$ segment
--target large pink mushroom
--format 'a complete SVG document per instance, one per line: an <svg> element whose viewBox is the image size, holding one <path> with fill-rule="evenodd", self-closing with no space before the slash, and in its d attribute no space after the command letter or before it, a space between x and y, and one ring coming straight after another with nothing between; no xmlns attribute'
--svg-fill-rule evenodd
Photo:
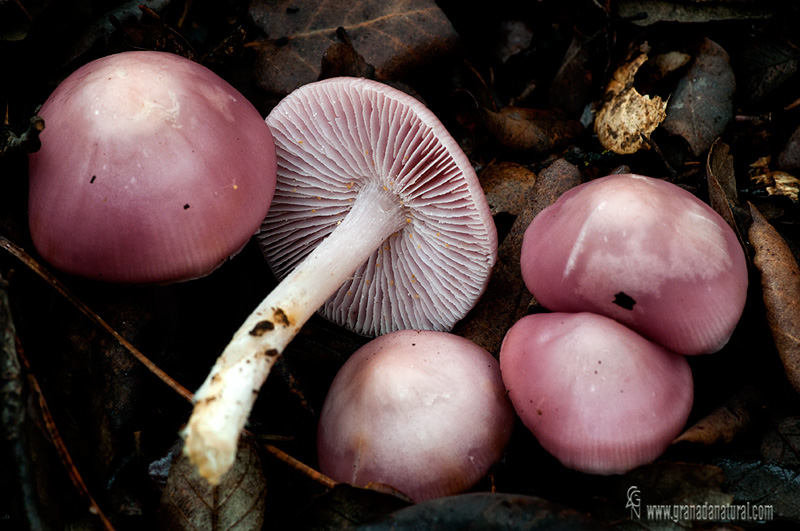
<svg viewBox="0 0 800 531"><path fill-rule="evenodd" d="M739 320L745 304L748 280L745 256L734 232L714 210L686 190L665 181L629 174L604 177L581 185L568 191L535 218L526 231L521 252L522 275L527 287L541 305L553 311L564 312L589 311L611 317L661 345L683 354L714 353L726 344Z"/></svg>
<svg viewBox="0 0 800 531"><path fill-rule="evenodd" d="M355 78L337 78L306 85L287 96L268 116L278 155L278 183L271 210L260 238L277 273L285 277L236 332L196 395L196 405L185 432L185 450L204 476L214 484L232 464L238 439L258 392L274 362L307 319L323 305L327 314L365 334L378 334L406 328L447 330L472 307L485 288L497 254L497 235L485 197L470 162L434 114L415 98L378 82Z"/></svg>
<svg viewBox="0 0 800 531"><path fill-rule="evenodd" d="M405 330L387 334L375 339L354 353L339 371L330 388L320 416L317 444L321 471L335 480L362 486L372 483L389 484L417 501L461 492L475 484L500 459L511 434L514 416L503 385L498 362L485 350L464 338L444 332Z"/></svg>
<svg viewBox="0 0 800 531"><path fill-rule="evenodd" d="M543 447L567 467L593 474L623 473L659 457L686 424L693 402L693 378L686 358L648 340L610 318L585 312L572 314L560 313L537 314L524 317L509 330L501 346L500 363L503 380L517 414Z"/></svg>
<svg viewBox="0 0 800 531"><path fill-rule="evenodd" d="M30 156L29 220L34 246L47 262L69 273L103 281L129 283L165 283L205 276L242 248L259 227L268 210L275 188L275 151L271 134L257 110L235 89L207 68L181 57L163 52L135 51L103 57L80 68L63 81L45 102L40 113L47 125L41 136L42 148Z"/></svg>

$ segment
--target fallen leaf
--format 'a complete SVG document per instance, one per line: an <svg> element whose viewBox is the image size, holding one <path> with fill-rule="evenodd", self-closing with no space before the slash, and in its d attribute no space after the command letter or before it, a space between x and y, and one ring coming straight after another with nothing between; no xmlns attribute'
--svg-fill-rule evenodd
<svg viewBox="0 0 800 531"><path fill-rule="evenodd" d="M499 213L505 213L517 216L522 213L529 201L530 192L536 181L536 175L524 167L512 162L503 162L486 167L480 174L480 181L493 217Z"/></svg>
<svg viewBox="0 0 800 531"><path fill-rule="evenodd" d="M531 297L522 279L520 267L520 255L523 237L526 229L536 215L552 203L562 194L571 188L580 184L581 176L577 168L563 159L558 159L540 173L527 196L527 206L514 221L509 233L501 243L498 250L498 259L495 265L486 291L471 312L454 327L453 332L469 339L494 355L498 356L503 337L512 324L526 313Z"/></svg>
<svg viewBox="0 0 800 531"><path fill-rule="evenodd" d="M537 497L515 494L478 492L439 498L420 503L397 511L375 522L355 528L361 531L394 531L426 529L428 531L448 531L454 529L477 529L489 531L534 529L542 531L575 530L586 530L605 529L602 524L573 509Z"/></svg>
<svg viewBox="0 0 800 531"><path fill-rule="evenodd" d="M776 424L774 429L766 433L762 441L761 449L761 453L766 462L775 463L780 463L789 466L796 466L800 465L800 417L788 417L781 420Z"/></svg>
<svg viewBox="0 0 800 531"><path fill-rule="evenodd" d="M333 44L327 49L322 58L319 80L342 76L357 77L361 77L373 79L375 75L375 70L373 66L367 63L363 57L354 48L346 32L343 28L337 29L337 37L343 42L337 42Z"/></svg>
<svg viewBox="0 0 800 531"><path fill-rule="evenodd" d="M740 206L733 159L728 145L718 140L710 148L706 163L706 174L710 206L718 213L735 232L741 245L745 248L746 244L743 234L744 223L748 220L749 213Z"/></svg>
<svg viewBox="0 0 800 531"><path fill-rule="evenodd" d="M781 236L751 203L750 208L753 221L748 234L751 244L755 251L753 260L761 275L761 283L767 323L771 331L775 345L789 381L796 391L800 393L800 268L788 246Z"/></svg>
<svg viewBox="0 0 800 531"><path fill-rule="evenodd" d="M590 60L589 46L591 41L581 34L576 32L550 87L549 94L549 103L550 107L563 110L570 116L580 116L586 106L590 102L593 86L593 79L592 72L587 66Z"/></svg>
<svg viewBox="0 0 800 531"><path fill-rule="evenodd" d="M459 41L458 36L450 22L433 0L401 0L389 3L376 0L354 0L344 10L339 2L308 0L285 0L273 1L259 0L251 3L249 10L253 23L271 39L262 44L255 62L255 78L258 85L269 93L286 94L300 86L319 79L322 56L329 47L337 42L336 33L340 27L346 31L356 52L362 55L367 63L374 66L377 79L398 78L417 67L431 62L454 51Z"/></svg>
<svg viewBox="0 0 800 531"><path fill-rule="evenodd" d="M748 504L763 512L765 521L778 520L785 520L784 524L787 529L800 524L800 506L797 502L800 497L800 472L797 467L765 462L759 459L722 458L714 462L725 474L728 491L734 496L734 503L738 505Z"/></svg>
<svg viewBox="0 0 800 531"><path fill-rule="evenodd" d="M752 387L747 387L722 405L694 424L678 437L672 444L688 443L706 446L729 443L738 435L746 431L753 425L755 418L761 414L764 406L763 398L758 390Z"/></svg>
<svg viewBox="0 0 800 531"><path fill-rule="evenodd" d="M741 66L738 77L742 92L747 102L754 103L762 101L768 96L773 93L796 74L800 65L800 48L788 41L780 39L772 35L760 32L746 37L746 42L742 45Z"/></svg>
<svg viewBox="0 0 800 531"><path fill-rule="evenodd" d="M725 130L733 118L733 97L736 87L734 74L726 51L720 45L706 38L699 47L693 61L686 73L678 83L667 107L667 115L662 127L672 134L681 136L688 142L692 153L697 156L709 148L712 144Z"/></svg>
<svg viewBox="0 0 800 531"><path fill-rule="evenodd" d="M750 177L751 182L758 188L763 188L771 196L784 196L795 202L800 198L800 179L789 173L784 171L767 171L763 173L758 173Z"/></svg>
<svg viewBox="0 0 800 531"><path fill-rule="evenodd" d="M635 74L648 58L644 49L640 54L618 68L606 87L604 98L605 102L595 118L595 131L603 147L619 154L631 154L648 147L646 140L665 118L666 103L658 96L641 95L633 86Z"/></svg>
<svg viewBox="0 0 800 531"><path fill-rule="evenodd" d="M800 127L798 127L792 134L776 158L776 164L779 169L786 171L795 171L800 170Z"/></svg>
<svg viewBox="0 0 800 531"><path fill-rule="evenodd" d="M500 40L496 54L500 63L505 63L513 56L523 51L529 47L535 35L526 21L517 19L503 21L500 25Z"/></svg>
<svg viewBox="0 0 800 531"><path fill-rule="evenodd" d="M263 524L266 495L266 483L261 467L257 451L251 444L244 442L239 445L239 451L232 469L224 476L219 486L211 486L205 479L201 477L185 455L181 454L172 464L166 486L162 494L159 515L159 523L164 529L179 530L218 529L228 531L248 531L261 529Z"/></svg>
<svg viewBox="0 0 800 531"><path fill-rule="evenodd" d="M191 60L197 60L197 55L192 46L184 36L164 22L155 10L143 4L138 6L142 13L141 20L128 23L112 18L112 23L125 37L134 48L167 52L177 54Z"/></svg>
<svg viewBox="0 0 800 531"><path fill-rule="evenodd" d="M622 20L631 20L634 24L643 25L650 25L662 22L705 23L714 21L762 19L774 16L774 9L766 2L727 2L729 3L703 1L687 2L679 2L667 0L619 0L615 5L615 16Z"/></svg>
<svg viewBox="0 0 800 531"><path fill-rule="evenodd" d="M558 111L546 109L535 109L511 106L502 108L498 113L484 107L481 111L482 119L490 135L501 148L513 152L521 153L533 157L541 156L564 146L584 129L578 121L570 119Z"/></svg>
<svg viewBox="0 0 800 531"><path fill-rule="evenodd" d="M283 528L322 531L335 531L347 529L355 529L360 524L374 520L394 511L409 506L410 502L394 495L369 488L360 488L344 483L340 483L322 495L315 498L309 506L304 508L300 514L293 517Z"/></svg>

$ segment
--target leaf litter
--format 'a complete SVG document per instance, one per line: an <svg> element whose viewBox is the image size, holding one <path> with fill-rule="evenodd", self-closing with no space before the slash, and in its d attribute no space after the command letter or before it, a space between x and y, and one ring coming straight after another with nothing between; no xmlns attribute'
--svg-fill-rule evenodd
<svg viewBox="0 0 800 531"><path fill-rule="evenodd" d="M689 428L660 461L616 478L584 477L562 468L538 448L532 437L516 433L506 457L477 488L519 493L491 501L495 517L508 520L529 502L518 496L537 495L555 504L542 509L547 517L565 509L617 527L636 526L625 506L627 489L636 484L653 503L773 503L779 517L800 523L796 490L798 394L790 385L796 366L796 297L792 295L800 214L791 192L797 156L796 46L788 36L798 17L791 10L777 13L775 5L627 0L610 11L594 0L576 3L572 10L542 1L509 13L500 3L467 13L448 1L356 2L345 12L329 2L266 2L256 1L205 6L190 2L149 2L158 15L118 17L113 25L106 14L131 13L130 2L110 11L107 3L69 17L68 31L53 29L53 8L3 21L4 35L19 35L14 54L2 40L0 71L14 81L5 94L6 128L18 142L46 93L67 71L95 56L135 47L187 50L235 84L265 115L277 96L302 83L338 75L359 75L402 84L422 97L443 120L477 168L501 236L500 260L484 298L456 330L496 353L507 325L523 314L540 310L518 279L518 250L527 221L564 191L585 180L622 170L670 179L710 202L736 229L755 264L748 309L730 346L706 360L692 360L697 376L696 405ZM186 415L185 386L195 387L241 313L272 286L259 252L247 248L212 278L173 288L110 289L39 271L59 293L73 293L93 324L74 325L81 315L68 312L27 273L17 246L3 245L0 273L8 279L19 340L30 354L31 372L42 378L41 395L49 398L66 447L101 509L118 528L143 528L167 521L172 493L183 491L183 506L197 512L201 526L226 518L277 527L320 529L362 525L368 519L387 517L375 528L385 528L407 501L392 494L334 484L314 470L314 416L339 365L365 340L314 319L287 354L287 380L269 382L250 421L256 444L243 455L243 484L270 486L227 491L241 501L209 512L203 492L188 492L179 457L171 461L169 487L155 487L147 471L149 463L161 464ZM0 159L0 236L11 235L30 250L24 229L24 165L17 147ZM469 517L478 498L467 496L423 508L407 521ZM73 522L86 520L85 505L53 504L47 517ZM145 360L144 351L157 361L147 366L167 384L132 375L129 355ZM671 37L650 24L657 20L694 20L683 37ZM471 117L452 114L456 94L470 93L476 110ZM40 484L44 501L50 499L64 487L51 480ZM770 161L752 182L748 162L771 156ZM605 142L615 135L637 149L625 152ZM39 443L30 442L33 467L44 462ZM133 319L125 299L133 294L143 318ZM0 512L16 517L7 507L23 498L16 493L0 506ZM79 371L81 378L58 376L59 366ZM599 112L612 101L626 113ZM752 41L769 54L746 53ZM758 28L743 37L741 20ZM81 388L67 389L58 380L78 382ZM314 506L313 520L298 517ZM2 6L18 14L20 2ZM32 479L21 478L18 487L32 486ZM34 518L42 510L28 503Z"/></svg>

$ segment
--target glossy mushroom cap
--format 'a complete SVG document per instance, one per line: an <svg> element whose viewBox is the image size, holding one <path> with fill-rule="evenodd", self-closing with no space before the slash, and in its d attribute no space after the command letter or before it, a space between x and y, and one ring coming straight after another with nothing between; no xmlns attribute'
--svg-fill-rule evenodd
<svg viewBox="0 0 800 531"><path fill-rule="evenodd" d="M529 315L517 322L508 332L501 347L500 362L503 380L518 415L544 448L567 467L592 474L618 474L650 462L662 454L686 423L693 403L693 381L690 368L685 358L643 338L626 327L606 317L590 313Z"/></svg>
<svg viewBox="0 0 800 531"><path fill-rule="evenodd" d="M278 183L274 201L259 238L269 263L280 279L286 276L342 222L362 190L374 185L403 206L398 229L378 247L325 303L320 312L333 321L365 335L377 335L401 329L448 330L470 310L484 290L497 253L497 235L485 197L470 162L436 116L418 100L388 85L360 78L336 78L303 86L285 99L266 118L275 138L278 157Z"/></svg>
<svg viewBox="0 0 800 531"><path fill-rule="evenodd" d="M513 423L513 411L505 395L497 361L487 352L468 340L448 333L427 331L399 331L379 337L355 352L338 373L330 389L321 414L318 435L318 449L321 471L338 481L364 486L371 482L391 485L417 501L460 492L475 484L501 456L510 436Z"/></svg>
<svg viewBox="0 0 800 531"><path fill-rule="evenodd" d="M36 250L56 268L92 279L125 283L167 283L206 275L239 250L257 230L268 209L275 186L275 153L271 133L256 109L239 92L207 68L174 54L138 50L105 57L81 67L60 84L40 110L47 126L41 136L42 149L30 156L29 221Z"/></svg>
<svg viewBox="0 0 800 531"><path fill-rule="evenodd" d="M553 311L564 312L589 311L611 317L661 345L683 354L714 353L727 343L743 311L748 282L745 256L734 232L717 213L690 193L667 182L637 175L615 175L588 182L567 192L535 218L525 233L521 257L522 274L526 285L541 305Z"/></svg>

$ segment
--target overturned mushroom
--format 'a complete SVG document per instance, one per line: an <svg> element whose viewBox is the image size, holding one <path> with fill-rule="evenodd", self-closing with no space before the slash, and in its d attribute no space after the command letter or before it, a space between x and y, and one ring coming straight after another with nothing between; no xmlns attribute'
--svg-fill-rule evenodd
<svg viewBox="0 0 800 531"><path fill-rule="evenodd" d="M406 328L447 330L470 309L484 289L496 257L497 236L486 200L471 164L439 120L419 101L382 83L356 78L335 78L301 87L282 101L266 119L274 135L278 157L278 185L261 240L276 272L286 277L255 310L236 333L196 395L197 403L186 429L186 450L208 481L216 483L233 462L238 436L271 366L307 319L324 304L326 315L364 334L379 334Z"/></svg>

